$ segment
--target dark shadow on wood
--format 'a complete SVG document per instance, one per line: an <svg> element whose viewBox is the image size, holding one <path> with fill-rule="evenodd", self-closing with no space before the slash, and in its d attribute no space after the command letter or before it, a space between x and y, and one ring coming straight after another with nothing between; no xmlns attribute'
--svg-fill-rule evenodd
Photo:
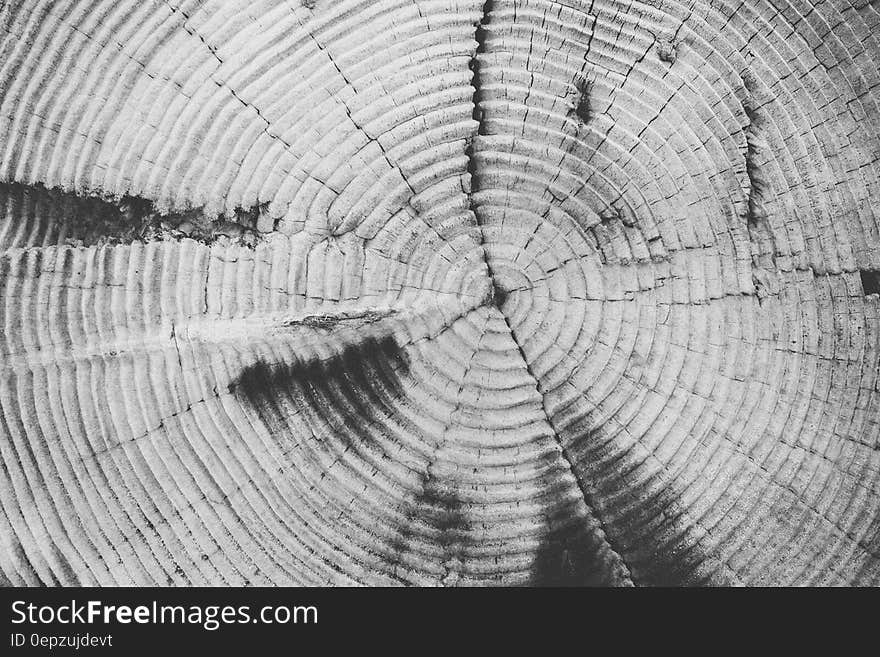
<svg viewBox="0 0 880 657"><path fill-rule="evenodd" d="M863 291L865 295L880 294L880 270L861 270L860 275Z"/></svg>
<svg viewBox="0 0 880 657"><path fill-rule="evenodd" d="M339 353L327 359L309 358L290 363L273 363L262 359L244 369L229 388L256 411L272 433L289 432L287 404L325 419L347 446L374 442L376 424L383 418L395 415L394 401L404 393L401 379L409 373L409 361L404 351L391 336L378 338L372 337L346 347Z"/></svg>
<svg viewBox="0 0 880 657"><path fill-rule="evenodd" d="M394 555L394 561L399 562L403 554L412 549L411 541L416 532L416 524L424 524L430 533L436 533L436 544L441 547L444 561L451 559L464 560L464 551L468 542L467 535L471 528L471 523L464 510L465 505L452 480L440 479L426 472L422 477L420 490L403 508L404 520L397 535L391 542L391 550Z"/></svg>
<svg viewBox="0 0 880 657"><path fill-rule="evenodd" d="M532 567L529 585L536 587L567 587L612 586L619 580L608 557L608 547L602 535L590 526L590 519L585 517L583 501L576 498L561 505L556 501L563 496L563 480L558 476L568 468L555 452L546 456L543 464L546 474L544 478L546 524Z"/></svg>
<svg viewBox="0 0 880 657"><path fill-rule="evenodd" d="M688 520L676 517L677 497L675 490L649 481L634 483L631 470L623 458L609 458L607 447L593 432L585 431L581 440L569 439L566 443L578 442L575 468L584 485L586 504L599 526L588 527L584 519L575 525L569 521L575 514L563 508L549 513L546 531L536 559L531 584L535 586L576 586L607 585L613 582L612 571L615 562L607 558L609 547L619 556L629 572L629 577L636 586L672 587L731 584L726 575L704 566L704 555L683 532Z"/></svg>

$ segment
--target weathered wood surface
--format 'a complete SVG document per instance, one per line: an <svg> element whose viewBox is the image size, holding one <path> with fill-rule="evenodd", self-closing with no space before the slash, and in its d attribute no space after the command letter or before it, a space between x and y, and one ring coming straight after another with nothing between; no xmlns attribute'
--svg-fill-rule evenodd
<svg viewBox="0 0 880 657"><path fill-rule="evenodd" d="M634 1L276 0L0 0L0 581L11 584L747 584L880 584L880 7L865 0Z"/></svg>

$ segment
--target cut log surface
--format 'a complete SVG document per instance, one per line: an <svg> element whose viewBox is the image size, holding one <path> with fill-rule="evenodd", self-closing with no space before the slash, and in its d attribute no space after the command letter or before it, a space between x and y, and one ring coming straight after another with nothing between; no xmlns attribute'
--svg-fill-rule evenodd
<svg viewBox="0 0 880 657"><path fill-rule="evenodd" d="M496 0L0 0L0 583L11 585L880 585L880 5L869 0Z"/></svg>

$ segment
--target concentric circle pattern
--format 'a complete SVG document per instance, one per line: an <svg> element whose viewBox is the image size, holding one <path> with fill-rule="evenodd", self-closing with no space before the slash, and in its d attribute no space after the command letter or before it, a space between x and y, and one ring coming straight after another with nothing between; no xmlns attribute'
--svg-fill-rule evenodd
<svg viewBox="0 0 880 657"><path fill-rule="evenodd" d="M14 585L392 584L880 585L880 6L868 0L632 0L380 0L73 0L0 2L0 579Z"/></svg>

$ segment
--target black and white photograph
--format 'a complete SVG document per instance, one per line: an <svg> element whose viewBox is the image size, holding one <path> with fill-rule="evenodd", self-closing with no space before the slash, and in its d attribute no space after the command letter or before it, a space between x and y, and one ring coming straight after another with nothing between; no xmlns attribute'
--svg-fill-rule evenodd
<svg viewBox="0 0 880 657"><path fill-rule="evenodd" d="M290 602L308 599L310 589L644 587L677 588L875 588L880 586L880 2L856 0L0 0L0 584L19 605L3 612L26 645L43 619L25 593L46 586L70 594L150 589L159 602L124 613L161 623L163 590L217 592L298 587ZM89 622L122 623L123 609L90 605L86 596L63 611L80 624L63 646L91 649L107 630ZM321 609L296 604L267 620L251 609L246 622L309 622Z"/></svg>

